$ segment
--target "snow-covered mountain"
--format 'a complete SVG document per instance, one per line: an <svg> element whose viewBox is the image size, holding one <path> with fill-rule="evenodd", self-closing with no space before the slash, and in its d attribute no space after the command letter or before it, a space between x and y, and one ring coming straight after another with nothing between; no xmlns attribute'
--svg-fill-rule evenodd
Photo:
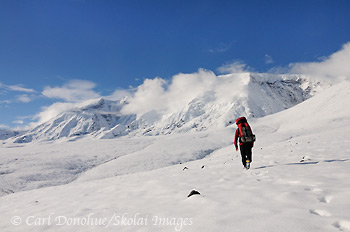
<svg viewBox="0 0 350 232"><path fill-rule="evenodd" d="M36 140L53 140L65 137L71 138L75 138L90 134L96 136L103 134L105 136L111 134L111 136L117 136L124 135L126 130L123 126L128 124L133 121L133 116L128 115L124 116L120 115L120 110L123 104L123 101L116 102L103 99L98 99L96 100L91 100L82 104L78 107L73 108L60 114L53 118L39 125L30 131L19 137L14 140L15 143L27 143Z"/></svg>
<svg viewBox="0 0 350 232"><path fill-rule="evenodd" d="M103 99L91 100L79 106L64 112L36 127L32 130L16 138L13 142L20 143L26 143L38 140L53 140L65 137L74 139L87 135L99 138L112 138L125 135L153 135L168 134L195 131L201 131L214 128L223 128L233 123L234 119L242 115L252 118L262 117L291 107L311 97L322 84L309 81L300 75L279 75L252 73L238 73L214 77L215 81L210 88L204 88L193 95L181 106L174 111L164 111L150 108L147 112L140 114L126 114L124 109L133 104L132 99L125 99L118 101L112 101ZM173 104L169 101L161 104ZM181 97L184 93L180 93L177 97Z"/></svg>
<svg viewBox="0 0 350 232"><path fill-rule="evenodd" d="M18 131L6 129L0 129L0 140L5 140L12 137L16 136L20 133Z"/></svg>

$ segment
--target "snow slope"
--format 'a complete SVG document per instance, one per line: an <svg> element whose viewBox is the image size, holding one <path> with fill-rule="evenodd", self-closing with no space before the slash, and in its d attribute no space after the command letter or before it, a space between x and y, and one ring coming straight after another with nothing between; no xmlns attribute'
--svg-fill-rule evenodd
<svg viewBox="0 0 350 232"><path fill-rule="evenodd" d="M280 134L286 134L286 136L296 136L302 134L319 133L319 130L327 128L327 130L336 131L340 128L345 127L350 123L349 119L350 111L350 88L349 81L344 81L322 91L322 93L308 100L297 105L290 110L283 111L278 114L267 116L259 122L267 124L268 121L272 121L274 126L279 133ZM329 137L331 141L339 139L337 137ZM288 119L288 123L284 122ZM281 115L278 117L275 115ZM271 116L272 120L269 120Z"/></svg>
<svg viewBox="0 0 350 232"><path fill-rule="evenodd" d="M76 139L88 135L99 138L113 138L128 135L156 135L188 132L222 128L231 124L233 119L245 114L249 117L262 117L291 107L311 97L322 84L309 81L300 75L279 75L252 73L238 73L221 76L217 76L211 72L201 70L196 77L198 82L194 88L188 91L181 91L182 82L191 81L192 76L187 77L175 78L166 90L162 90L160 97L156 95L149 99L143 92L152 92L146 81L131 98L118 101L110 101L103 99L89 101L68 109L25 134L17 137L13 142L18 143L26 143L34 141L41 141L54 140L66 137ZM156 100L152 98L164 98L158 103L153 103L149 108L140 110L141 106Z"/></svg>
<svg viewBox="0 0 350 232"><path fill-rule="evenodd" d="M197 133L178 134L152 137L133 137L134 142L124 147L134 149L128 153L90 170L69 184L14 193L0 198L0 231L209 231L302 231L350 231L350 202L348 195L350 188L349 176L350 172L349 122L350 118L350 82L345 81L321 92L315 96L289 109L250 122L257 137L251 170L242 170L239 153L234 151L232 143L234 126ZM53 147L59 144L58 151L67 144L89 155L94 144L99 153L107 152L111 147L106 148L106 141L114 141L118 148L118 140L96 140L85 139L69 143L65 141L45 144L26 144L26 151L35 153L39 146ZM2 151L22 149L2 144ZM201 195L187 196L193 189L199 191ZM143 142L148 139L136 149L137 141Z"/></svg>

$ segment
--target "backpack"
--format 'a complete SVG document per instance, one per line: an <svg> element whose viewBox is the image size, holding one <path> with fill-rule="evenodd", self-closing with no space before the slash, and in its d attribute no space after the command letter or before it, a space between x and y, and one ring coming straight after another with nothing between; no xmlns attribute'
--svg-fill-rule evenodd
<svg viewBox="0 0 350 232"><path fill-rule="evenodd" d="M237 124L240 132L240 136L239 139L241 143L246 143L255 142L256 140L256 138L254 134L253 134L251 129L246 119L244 118L240 118L240 120L237 120Z"/></svg>

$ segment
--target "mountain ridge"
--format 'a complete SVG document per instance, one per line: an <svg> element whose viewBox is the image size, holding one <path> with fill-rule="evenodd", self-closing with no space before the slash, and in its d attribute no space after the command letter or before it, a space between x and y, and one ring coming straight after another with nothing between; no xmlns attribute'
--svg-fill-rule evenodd
<svg viewBox="0 0 350 232"><path fill-rule="evenodd" d="M204 89L198 93L177 111L169 112L150 108L146 113L138 114L126 114L123 110L133 104L133 97L115 101L107 100L103 98L88 101L61 113L20 136L14 138L14 143L25 143L44 140L56 140L64 137L74 139L88 135L96 138L107 139L128 135L132 136L149 135L153 136L163 134L182 133L190 131L201 131L209 129L226 127L233 123L235 118L243 115L249 118L257 118L278 112L296 105L313 96L321 87L322 83L313 82L300 75L278 75L255 73L237 73L220 76L216 76L211 85L211 89ZM170 109L172 101L168 104Z"/></svg>

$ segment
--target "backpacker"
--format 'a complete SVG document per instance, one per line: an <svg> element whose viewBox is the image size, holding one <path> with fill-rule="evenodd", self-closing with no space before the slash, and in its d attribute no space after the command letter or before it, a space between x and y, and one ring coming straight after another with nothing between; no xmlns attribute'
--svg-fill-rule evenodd
<svg viewBox="0 0 350 232"><path fill-rule="evenodd" d="M245 117L240 117L242 118L237 119L236 123L239 129L240 133L240 135L239 139L240 143L244 143L255 142L256 139L254 134L253 134L251 129Z"/></svg>

